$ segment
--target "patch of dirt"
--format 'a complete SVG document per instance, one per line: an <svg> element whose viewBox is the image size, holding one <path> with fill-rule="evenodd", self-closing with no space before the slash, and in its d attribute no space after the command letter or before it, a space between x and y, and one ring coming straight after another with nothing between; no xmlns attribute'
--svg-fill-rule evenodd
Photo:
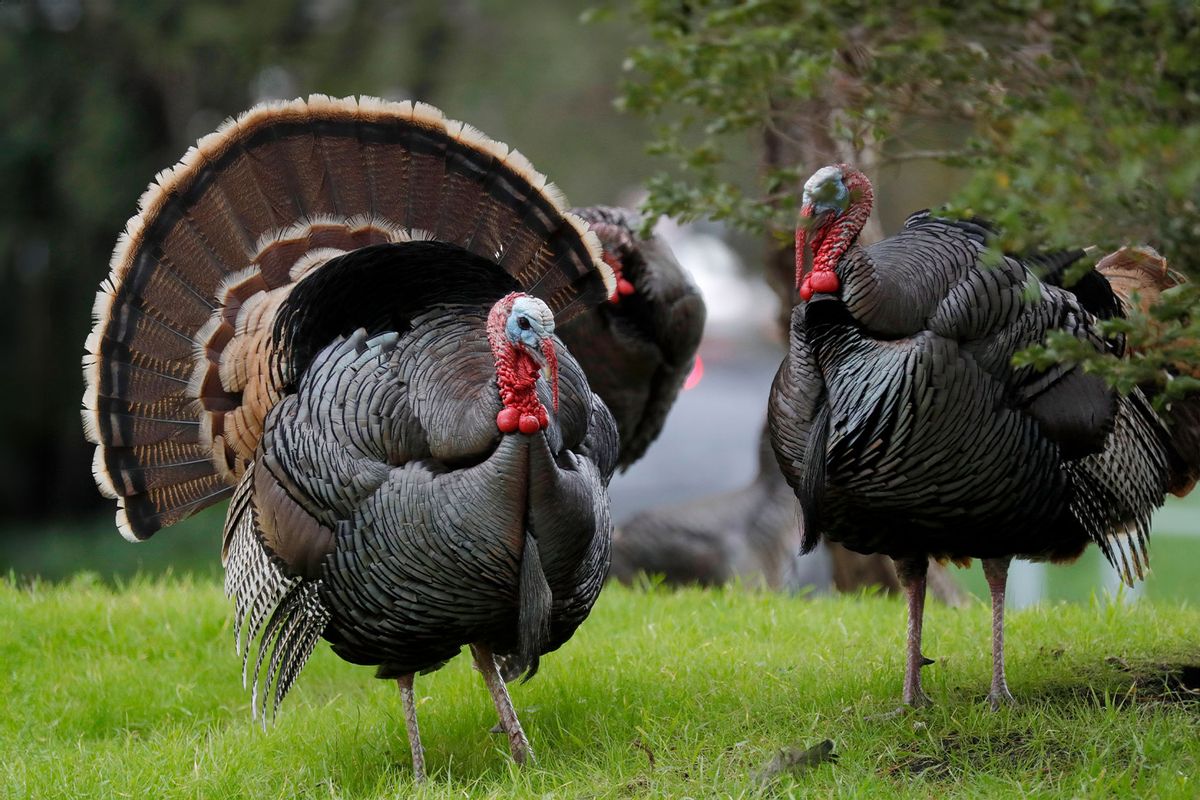
<svg viewBox="0 0 1200 800"><path fill-rule="evenodd" d="M1035 745L1031 736L1020 732L1013 732L997 736L985 737L951 733L928 752L907 754L883 770L886 774L895 778L920 777L933 780L957 779L962 773L990 771L998 763L1036 763L1039 769L1049 772L1066 769L1079 758L1079 754L1065 747L1047 750L1044 742Z"/></svg>
<svg viewBox="0 0 1200 800"><path fill-rule="evenodd" d="M651 781L646 776L637 776L632 780L627 782L620 787L619 794L629 796L643 794L651 788Z"/></svg>
<svg viewBox="0 0 1200 800"><path fill-rule="evenodd" d="M1114 656L1105 659L1105 664L1119 672L1099 668L1068 684L1050 684L1018 695L1016 700L1042 700L1064 704L1078 704L1096 707L1109 705L1122 709L1137 705L1150 706L1167 704L1200 712L1200 664L1187 662L1137 662Z"/></svg>
<svg viewBox="0 0 1200 800"><path fill-rule="evenodd" d="M1128 694L1130 699L1142 702L1173 703L1186 704L1200 710L1200 664L1188 663L1132 663L1120 657L1111 657L1105 661L1131 676L1133 681Z"/></svg>
<svg viewBox="0 0 1200 800"><path fill-rule="evenodd" d="M905 753L883 769L884 774L899 779L918 777L931 780L957 779L964 772L993 770L998 763L1034 764L1040 770L1054 773L1068 768L1081 757L1077 752L1048 744L1044 738L1035 742L1031 734L1011 732L1000 736L985 737L951 733L941 741L924 746L919 751ZM1111 704L1119 708L1157 706L1184 707L1200 714L1200 664L1186 662L1132 662L1120 657L1110 657L1105 663L1119 670L1121 674L1094 675L1094 680L1044 688L1031 697L1060 703L1097 706Z"/></svg>
<svg viewBox="0 0 1200 800"><path fill-rule="evenodd" d="M912 755L901 760L887 769L888 773L894 776L921 776L933 779L942 779L950 777L952 771L949 763L936 757L928 756Z"/></svg>

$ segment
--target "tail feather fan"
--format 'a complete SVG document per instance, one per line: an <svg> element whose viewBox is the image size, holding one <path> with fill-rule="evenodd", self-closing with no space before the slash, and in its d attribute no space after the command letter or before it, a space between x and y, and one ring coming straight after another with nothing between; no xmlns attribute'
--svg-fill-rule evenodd
<svg viewBox="0 0 1200 800"><path fill-rule="evenodd" d="M496 265L525 290L542 297L561 318L607 298L616 284L593 232L567 209L560 192L519 153L426 104L312 95L307 100L259 104L201 139L177 165L158 173L118 242L94 306L95 327L86 342L83 422L87 437L98 446L93 472L102 491L118 498L118 528L136 541L228 495L251 461L267 412L285 389L270 333L274 315L297 282L336 257L369 246L431 238L461 248Z"/></svg>

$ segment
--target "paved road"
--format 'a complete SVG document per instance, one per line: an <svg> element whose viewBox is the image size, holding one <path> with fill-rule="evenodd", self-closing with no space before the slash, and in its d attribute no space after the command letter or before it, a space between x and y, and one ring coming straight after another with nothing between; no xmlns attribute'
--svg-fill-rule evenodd
<svg viewBox="0 0 1200 800"><path fill-rule="evenodd" d="M704 375L699 384L681 394L661 434L642 460L614 479L610 489L614 519L618 525L645 508L683 501L739 487L751 481L756 471L758 437L763 424L770 385L783 354L765 345L736 348L707 342L700 352L704 361Z"/></svg>

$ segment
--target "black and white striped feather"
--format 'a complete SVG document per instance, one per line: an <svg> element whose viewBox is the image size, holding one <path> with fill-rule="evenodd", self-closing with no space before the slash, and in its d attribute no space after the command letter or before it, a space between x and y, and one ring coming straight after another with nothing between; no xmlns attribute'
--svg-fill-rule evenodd
<svg viewBox="0 0 1200 800"><path fill-rule="evenodd" d="M242 661L242 679L244 688L251 680L252 716L261 718L265 728L268 716L273 717L304 664L310 656L330 619L329 611L319 600L319 582L288 575L286 568L269 554L262 541L253 500L254 470L253 464L235 492L227 519L223 552L225 571L225 594L235 601L235 648ZM251 650L256 650L253 673L248 670Z"/></svg>

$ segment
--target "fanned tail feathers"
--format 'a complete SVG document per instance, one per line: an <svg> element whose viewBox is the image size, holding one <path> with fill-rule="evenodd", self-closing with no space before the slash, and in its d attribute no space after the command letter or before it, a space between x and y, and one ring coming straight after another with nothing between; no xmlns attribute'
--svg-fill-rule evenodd
<svg viewBox="0 0 1200 800"><path fill-rule="evenodd" d="M252 465L234 495L226 527L223 557L225 566L225 594L235 600L235 647L243 661L242 670L243 687L248 683L250 650L257 639L257 650L252 679L252 716L261 718L265 728L269 716L273 717L324 630L331 616L319 598L319 582L288 576L266 551L259 534L251 494L253 471Z"/></svg>
<svg viewBox="0 0 1200 800"><path fill-rule="evenodd" d="M1136 300L1144 312L1163 291L1186 282L1186 278L1168 267L1166 259L1150 247L1124 247L1105 256L1097 264L1095 270L1103 275L1126 308L1134 306Z"/></svg>
<svg viewBox="0 0 1200 800"><path fill-rule="evenodd" d="M315 95L305 100L262 104L229 121L193 146L177 165L158 174L118 242L94 306L94 328L86 343L83 423L88 439L98 445L93 472L101 492L118 500L117 525L126 539L139 540L229 495L252 459L266 414L285 388L270 336L274 313L297 281L339 255L371 245L431 239L457 246L496 265L562 317L607 299L616 284L594 233L567 209L557 189L519 153L425 104Z"/></svg>

